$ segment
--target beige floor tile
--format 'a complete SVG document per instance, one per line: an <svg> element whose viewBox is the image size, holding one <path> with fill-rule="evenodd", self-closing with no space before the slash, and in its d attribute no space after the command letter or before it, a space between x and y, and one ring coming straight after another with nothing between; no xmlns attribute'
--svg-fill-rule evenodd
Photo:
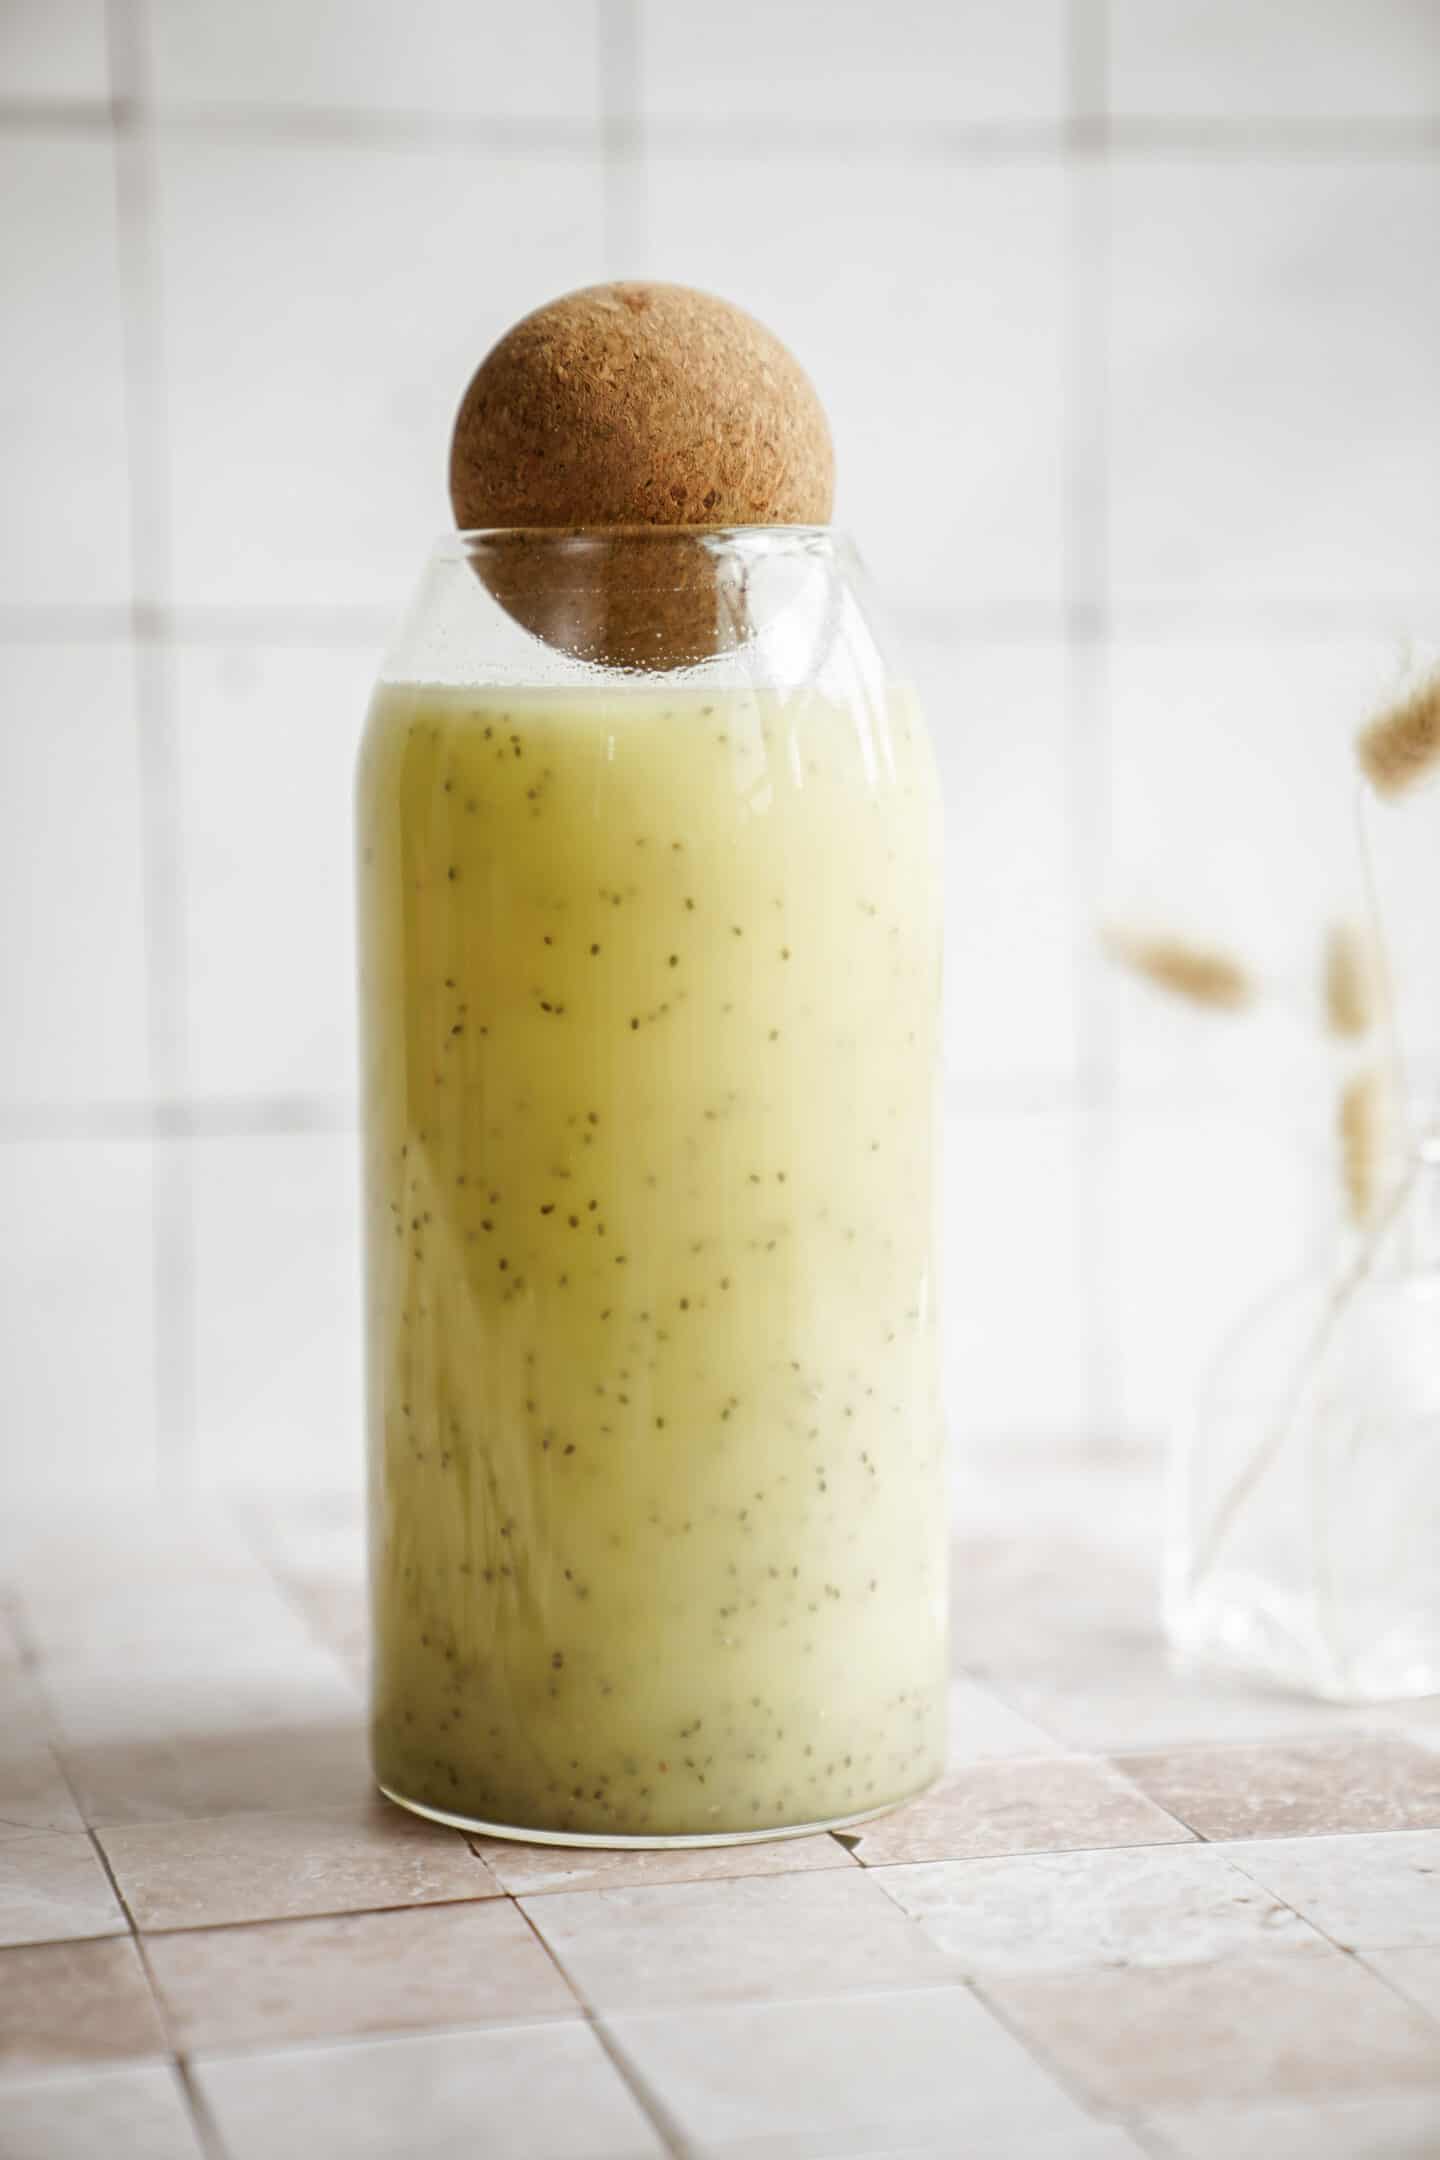
<svg viewBox="0 0 1440 2160"><path fill-rule="evenodd" d="M1440 1944L1440 1830L1416 1831L1244 1842L1233 1849L1232 1860L1252 1879L1292 1907L1345 1949Z"/></svg>
<svg viewBox="0 0 1440 2160"><path fill-rule="evenodd" d="M7 1713L27 1713L33 1717L42 1706L33 1671L23 1658L18 1638L12 1633L0 1636L0 1707ZM0 1609L0 1628L9 1625L5 1612Z"/></svg>
<svg viewBox="0 0 1440 2160"><path fill-rule="evenodd" d="M6 1645L0 1644L0 1720L4 1721L0 1735L0 1760L3 1760L4 1745L11 1737L11 1723L42 1732L48 1730L51 1722L49 1707L39 1687L37 1670L19 1659L6 1654Z"/></svg>
<svg viewBox="0 0 1440 2160"><path fill-rule="evenodd" d="M1065 2130L1058 2139L1032 2139L1025 2148L1022 2160L1149 2160L1131 2136L1118 2125L1091 2121ZM948 2140L867 2149L863 2160L957 2160L954 2143ZM770 2147L750 2141L742 2148L734 2160L781 2160ZM1006 2155L1004 2160L1021 2160L1021 2156Z"/></svg>
<svg viewBox="0 0 1440 2160"><path fill-rule="evenodd" d="M476 1838L470 1841L504 1890L516 1896L545 1892L578 1891L805 1873L856 1865L850 1853L836 1839L824 1835L732 1846L679 1848L649 1851L613 1851L534 1845L512 1840Z"/></svg>
<svg viewBox="0 0 1440 2160"><path fill-rule="evenodd" d="M213 1583L180 1579L148 1582L138 1573L133 1580L91 1587L71 1579L27 1599L26 1615L42 1668L48 1675L85 1668L99 1675L212 1672L234 1662L238 1645L245 1669L285 1671L311 1649L304 1620L280 1586L258 1571L253 1580Z"/></svg>
<svg viewBox="0 0 1440 2160"><path fill-rule="evenodd" d="M1125 2110L1291 2098L1313 2101L1375 2091L1440 2088L1440 2052L1433 2027L1355 1961L1324 1945L1295 1946L1203 1964L986 1981L982 1991L1014 2028L1075 2087L1106 2108Z"/></svg>
<svg viewBox="0 0 1440 2160"><path fill-rule="evenodd" d="M1365 1952L1363 1961L1393 1987L1435 2019L1440 2022L1440 1947L1431 1945L1423 1947L1399 1948Z"/></svg>
<svg viewBox="0 0 1440 2160"><path fill-rule="evenodd" d="M1161 1501L1152 1454L1142 1461L1104 1450L1014 1450L1010 1462L991 1449L974 1459L956 1518L967 1527L953 1547L954 1639L964 1667L1020 1714L1070 1747L1093 1753L1198 1742L1265 1740L1386 1722L1367 1712L1340 1709L1224 1672L1177 1669L1157 1623L1154 1524Z"/></svg>
<svg viewBox="0 0 1440 2160"><path fill-rule="evenodd" d="M1388 1729L1397 1729L1433 1751L1440 1751L1440 1695L1384 1706L1376 1721Z"/></svg>
<svg viewBox="0 0 1440 2160"><path fill-rule="evenodd" d="M861 1870L542 1896L526 1899L525 1909L588 2004L603 2012L687 2007L708 2003L774 2000L938 1984L950 1979L954 1967Z"/></svg>
<svg viewBox="0 0 1440 2160"><path fill-rule="evenodd" d="M10 1511L0 1529L0 1569L16 1586L22 1611L95 1593L98 1597L119 1586L186 1582L221 1587L253 1583L265 1573L225 1501L211 1495L157 1504L154 1494L126 1492L89 1500L67 1494L62 1506L40 1495L33 1504Z"/></svg>
<svg viewBox="0 0 1440 2160"><path fill-rule="evenodd" d="M158 2056L167 2052L155 2007L134 1941L126 1938L0 1950L0 2071L36 2070L65 2064Z"/></svg>
<svg viewBox="0 0 1440 2160"><path fill-rule="evenodd" d="M348 1664L363 1666L368 1659L370 1640L368 1600L363 1585L318 1578L290 1578L288 1587L316 1639L327 1645Z"/></svg>
<svg viewBox="0 0 1440 2160"><path fill-rule="evenodd" d="M41 1830L82 1831L84 1824L56 1755L45 1736L43 1723L10 1701L0 1700L0 1840Z"/></svg>
<svg viewBox="0 0 1440 2160"><path fill-rule="evenodd" d="M1248 1681L1244 1676L1177 1668L1153 1620L1153 1596L1143 1620L1117 1637L1104 1628L1090 1630L1081 1622L1012 1660L1002 1653L979 1676L1025 1715L1074 1749L1116 1755L1135 1750L1332 1736L1349 1731L1369 1731L1386 1722L1370 1707L1336 1706Z"/></svg>
<svg viewBox="0 0 1440 2160"><path fill-rule="evenodd" d="M87 1832L37 1832L0 1841L0 1946L65 1941L127 1933L128 1926Z"/></svg>
<svg viewBox="0 0 1440 2160"><path fill-rule="evenodd" d="M1060 1755L1064 1752L1060 1744L1006 1703L999 1695L967 1676L953 1677L949 1691L949 1763L952 1768L979 1762Z"/></svg>
<svg viewBox="0 0 1440 2160"><path fill-rule="evenodd" d="M414 1818L377 1800L356 1807L324 1813L233 1815L179 1824L149 1824L107 1828L99 1834L128 1905L141 1929L162 1930L499 1896L499 1887L459 1834Z"/></svg>
<svg viewBox="0 0 1440 2160"><path fill-rule="evenodd" d="M1053 1760L978 1764L950 1773L932 1792L853 1834L855 1855L868 1867L901 1862L1184 1841L1190 1833L1107 1764L1062 1755Z"/></svg>
<svg viewBox="0 0 1440 2160"><path fill-rule="evenodd" d="M337 1708L328 1692L312 1717L290 1708L291 1722L224 1728L224 1705L213 1709L210 1730L174 1729L145 1738L114 1737L79 1745L61 1744L57 1752L87 1819L96 1825L158 1823L236 1813L324 1809L360 1804L373 1790L365 1733L358 1707Z"/></svg>
<svg viewBox="0 0 1440 2160"><path fill-rule="evenodd" d="M362 1489L282 1493L259 1492L243 1497L237 1507L267 1565L281 1578L320 1576L364 1586L366 1571L366 1505Z"/></svg>
<svg viewBox="0 0 1440 2160"><path fill-rule="evenodd" d="M151 1938L146 1951L179 2046L185 2051L224 2050L580 2014L571 1991L520 1912L508 1899L177 1933Z"/></svg>
<svg viewBox="0 0 1440 2160"><path fill-rule="evenodd" d="M61 2073L38 2078L0 2080L0 2152L6 2160L202 2160L202 2152L176 2073L168 2065L152 2064L85 2074Z"/></svg>
<svg viewBox="0 0 1440 2160"><path fill-rule="evenodd" d="M1440 1825L1440 1756L1397 1734L1358 1734L1258 1746L1204 1747L1123 1757L1119 1766L1154 1799L1205 1838L1215 1840L1347 1832L1400 1830Z"/></svg>
<svg viewBox="0 0 1440 2160"><path fill-rule="evenodd" d="M1314 1940L1304 1922L1260 1888L1212 1846L1191 1844L884 1868L874 1879L969 1976L1067 1971L1102 1966L1202 1962L1292 1939Z"/></svg>
<svg viewBox="0 0 1440 2160"><path fill-rule="evenodd" d="M1045 1525L1042 1503L1016 1521L1001 1520L970 1528L952 1543L952 1638L962 1668L979 1673L1014 1661L1049 1663L1070 1650L1076 1630L1091 1649L1133 1638L1152 1620L1155 1606L1153 1563L1130 1548L1107 1548L1104 1568L1096 1569L1095 1512L1112 1497L1108 1494L1082 1501L1064 1529ZM968 1494L958 1513L964 1520L975 1502Z"/></svg>
<svg viewBox="0 0 1440 2160"><path fill-rule="evenodd" d="M140 1657L119 1673L83 1658L54 1660L43 1672L45 1698L53 1712L58 1744L68 1749L152 1745L181 1740L187 1745L241 1737L248 1745L271 1733L290 1735L312 1729L344 1728L363 1738L363 1701L330 1650L303 1634L282 1649L233 1637L221 1652L189 1662Z"/></svg>
<svg viewBox="0 0 1440 2160"><path fill-rule="evenodd" d="M665 2149L589 2026L576 2021L417 2037L200 2063L195 2074L218 2124L229 2160L426 2160L575 2160L651 2160Z"/></svg>
<svg viewBox="0 0 1440 2160"><path fill-rule="evenodd" d="M606 2027L684 2138L686 2151L711 2160L733 2155L755 2160L817 2160L928 2148L954 2155L1023 2156L1033 2160L1086 2160L1109 2151L1134 2154L1127 2140L1089 2142L1094 2127L1056 2081L967 1989L946 1988L830 2000L762 2004L607 2018Z"/></svg>
<svg viewBox="0 0 1440 2160"><path fill-rule="evenodd" d="M1309 2105L1292 2103L1241 2109L1208 2109L1163 2112L1147 2118L1143 2128L1153 2139L1153 2150L1165 2160L1435 2160L1440 2151L1440 2095L1420 2093Z"/></svg>

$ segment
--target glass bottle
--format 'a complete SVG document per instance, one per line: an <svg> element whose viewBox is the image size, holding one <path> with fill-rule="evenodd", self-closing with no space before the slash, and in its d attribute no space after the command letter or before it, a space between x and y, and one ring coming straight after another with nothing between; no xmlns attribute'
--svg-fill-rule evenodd
<svg viewBox="0 0 1440 2160"><path fill-rule="evenodd" d="M1402 1166L1372 1228L1342 1249L1336 1262L1280 1289L1238 1328L1215 1366L1178 1465L1166 1615L1172 1640L1187 1654L1243 1668L1327 1699L1359 1703L1440 1693L1440 1382L1440 1138L1431 1136Z"/></svg>
<svg viewBox="0 0 1440 2160"><path fill-rule="evenodd" d="M828 529L464 533L440 543L375 694L358 784L375 1762L382 1789L416 1812L509 1836L599 1845L727 1842L859 1821L926 1787L944 1762L946 1496L937 1383L935 1237L940 912L938 788L916 696L878 643L853 550Z"/></svg>

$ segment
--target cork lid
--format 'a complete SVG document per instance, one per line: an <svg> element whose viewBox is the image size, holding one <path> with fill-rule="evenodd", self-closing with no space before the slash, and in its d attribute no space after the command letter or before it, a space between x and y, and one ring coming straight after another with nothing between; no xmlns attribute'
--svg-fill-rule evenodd
<svg viewBox="0 0 1440 2160"><path fill-rule="evenodd" d="M506 528L514 539L486 545L476 565L497 599L528 628L582 657L622 666L675 667L724 649L738 634L734 597L717 590L716 554L698 530L691 546L679 532L664 550L625 541L626 530L827 523L833 503L834 463L828 423L812 384L788 350L752 316L714 296L676 285L630 282L589 287L551 302L514 326L483 360L464 394L452 437L449 492L461 529ZM524 544L524 531L535 528L614 531L614 545L594 554L590 598L575 591L573 557L563 600L554 590L556 551Z"/></svg>

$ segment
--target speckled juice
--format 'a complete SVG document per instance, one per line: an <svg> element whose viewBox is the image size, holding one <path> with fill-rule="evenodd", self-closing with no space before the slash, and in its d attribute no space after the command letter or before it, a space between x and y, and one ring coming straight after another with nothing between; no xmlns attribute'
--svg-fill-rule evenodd
<svg viewBox="0 0 1440 2160"><path fill-rule="evenodd" d="M647 687L502 692L388 684L376 695L359 790L377 1775L390 1792L444 1813L536 1833L645 1838L734 1834L844 1818L894 1802L928 1783L943 1756L945 1508L936 1374L933 1209L940 912L936 789L925 728L908 691L843 704L818 693Z"/></svg>

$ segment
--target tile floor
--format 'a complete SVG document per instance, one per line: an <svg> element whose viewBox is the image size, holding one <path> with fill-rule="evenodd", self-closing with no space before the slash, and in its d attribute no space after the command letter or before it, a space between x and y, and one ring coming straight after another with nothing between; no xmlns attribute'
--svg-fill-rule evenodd
<svg viewBox="0 0 1440 2160"><path fill-rule="evenodd" d="M145 1521L116 1506L0 1525L0 2156L17 2160L123 2152L137 2160L548 2160L956 2160L1434 2160L1440 2153L1440 1723L1424 1705L1345 1713L1168 1668L1154 1634L1144 1553L1150 1491L1144 1466L1097 1456L1087 1515L1074 1507L1077 1464L1013 1454L964 1494L951 1771L924 1801L847 1837L661 1854L584 1853L472 1839L395 1814L368 1793L364 1764L359 1509L349 1496L170 1509Z"/></svg>

